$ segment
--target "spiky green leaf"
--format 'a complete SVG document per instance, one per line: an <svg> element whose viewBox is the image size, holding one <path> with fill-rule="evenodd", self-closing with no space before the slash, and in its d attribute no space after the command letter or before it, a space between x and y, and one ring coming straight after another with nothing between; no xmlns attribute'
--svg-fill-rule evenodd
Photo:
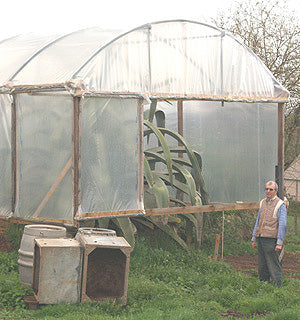
<svg viewBox="0 0 300 320"><path fill-rule="evenodd" d="M189 158L193 166L194 171L195 169L195 174L199 180L200 187L202 199L203 199L202 203L207 204L208 202L208 193L206 189L204 181L199 163L192 149L188 143L187 143L183 137L176 132L172 130L163 128L157 128L164 134L165 134L169 135L178 141L182 144L183 144L186 149Z"/></svg>
<svg viewBox="0 0 300 320"><path fill-rule="evenodd" d="M154 217L145 217L149 220L160 229L165 233L167 234L181 246L185 249L188 250L190 250L189 249L187 245L182 238L181 238L173 231L169 225L165 225Z"/></svg>
<svg viewBox="0 0 300 320"><path fill-rule="evenodd" d="M129 217L122 217L120 218L113 218L112 220L115 225L121 230L125 238L132 247L134 247L135 242L134 231L135 230L131 221Z"/></svg>
<svg viewBox="0 0 300 320"><path fill-rule="evenodd" d="M156 201L158 209L159 208L165 208L169 206L169 194L168 189L164 182L163 181L158 175L154 174L153 173L153 178L154 182L152 188Z"/></svg>
<svg viewBox="0 0 300 320"><path fill-rule="evenodd" d="M149 162L148 161L146 157L144 157L144 175L149 186L150 187L152 188L153 186L154 181L151 169L150 168Z"/></svg>
<svg viewBox="0 0 300 320"><path fill-rule="evenodd" d="M159 141L163 150L164 155L165 157L166 163L170 177L170 182L172 186L173 183L172 164L172 162L170 150L166 140L160 130L150 122L146 120L145 119L144 124L155 134Z"/></svg>

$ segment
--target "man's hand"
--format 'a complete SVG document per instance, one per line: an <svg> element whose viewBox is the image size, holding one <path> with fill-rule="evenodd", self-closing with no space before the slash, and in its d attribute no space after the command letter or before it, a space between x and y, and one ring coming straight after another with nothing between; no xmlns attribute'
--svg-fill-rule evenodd
<svg viewBox="0 0 300 320"><path fill-rule="evenodd" d="M252 248L255 249L256 249L256 241L253 241L252 244Z"/></svg>
<svg viewBox="0 0 300 320"><path fill-rule="evenodd" d="M275 250L276 251L281 251L282 249L282 245L276 245Z"/></svg>

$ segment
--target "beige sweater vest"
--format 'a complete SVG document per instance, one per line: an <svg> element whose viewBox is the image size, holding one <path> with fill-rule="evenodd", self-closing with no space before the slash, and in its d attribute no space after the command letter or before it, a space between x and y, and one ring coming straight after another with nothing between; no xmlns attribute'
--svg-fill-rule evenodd
<svg viewBox="0 0 300 320"><path fill-rule="evenodd" d="M278 222L277 213L280 206L284 203L281 199L276 196L267 203L266 199L263 199L260 203L260 217L258 226L256 232L256 237L258 237L277 238L278 228Z"/></svg>

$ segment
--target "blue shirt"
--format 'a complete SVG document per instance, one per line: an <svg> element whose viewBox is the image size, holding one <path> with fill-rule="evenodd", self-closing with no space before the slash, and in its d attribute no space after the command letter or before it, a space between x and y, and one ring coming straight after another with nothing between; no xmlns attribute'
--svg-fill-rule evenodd
<svg viewBox="0 0 300 320"><path fill-rule="evenodd" d="M287 220L287 212L285 204L283 203L279 208L277 214L278 224L277 243L279 245L283 245L284 237L285 239ZM257 219L254 228L252 236L252 241L255 241L256 239L256 230L259 222L260 216L260 210L259 208ZM269 202L266 198L267 204L269 203Z"/></svg>

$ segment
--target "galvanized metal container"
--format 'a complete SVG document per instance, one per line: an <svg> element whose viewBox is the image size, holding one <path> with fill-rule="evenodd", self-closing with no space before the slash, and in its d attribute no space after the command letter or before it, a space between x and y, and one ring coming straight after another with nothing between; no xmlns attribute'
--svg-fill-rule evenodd
<svg viewBox="0 0 300 320"><path fill-rule="evenodd" d="M33 289L36 298L40 304L54 304L63 302L72 303L80 302L81 292L82 262L82 252L83 250L78 241L74 239L36 239L35 241L34 256Z"/></svg>
<svg viewBox="0 0 300 320"><path fill-rule="evenodd" d="M19 269L20 281L23 285L30 286L32 285L33 275L33 262L34 244L34 240L38 238L66 238L66 228L58 226L48 225L26 225L23 234L19 251L18 250L19 256L19 261L18 259Z"/></svg>

